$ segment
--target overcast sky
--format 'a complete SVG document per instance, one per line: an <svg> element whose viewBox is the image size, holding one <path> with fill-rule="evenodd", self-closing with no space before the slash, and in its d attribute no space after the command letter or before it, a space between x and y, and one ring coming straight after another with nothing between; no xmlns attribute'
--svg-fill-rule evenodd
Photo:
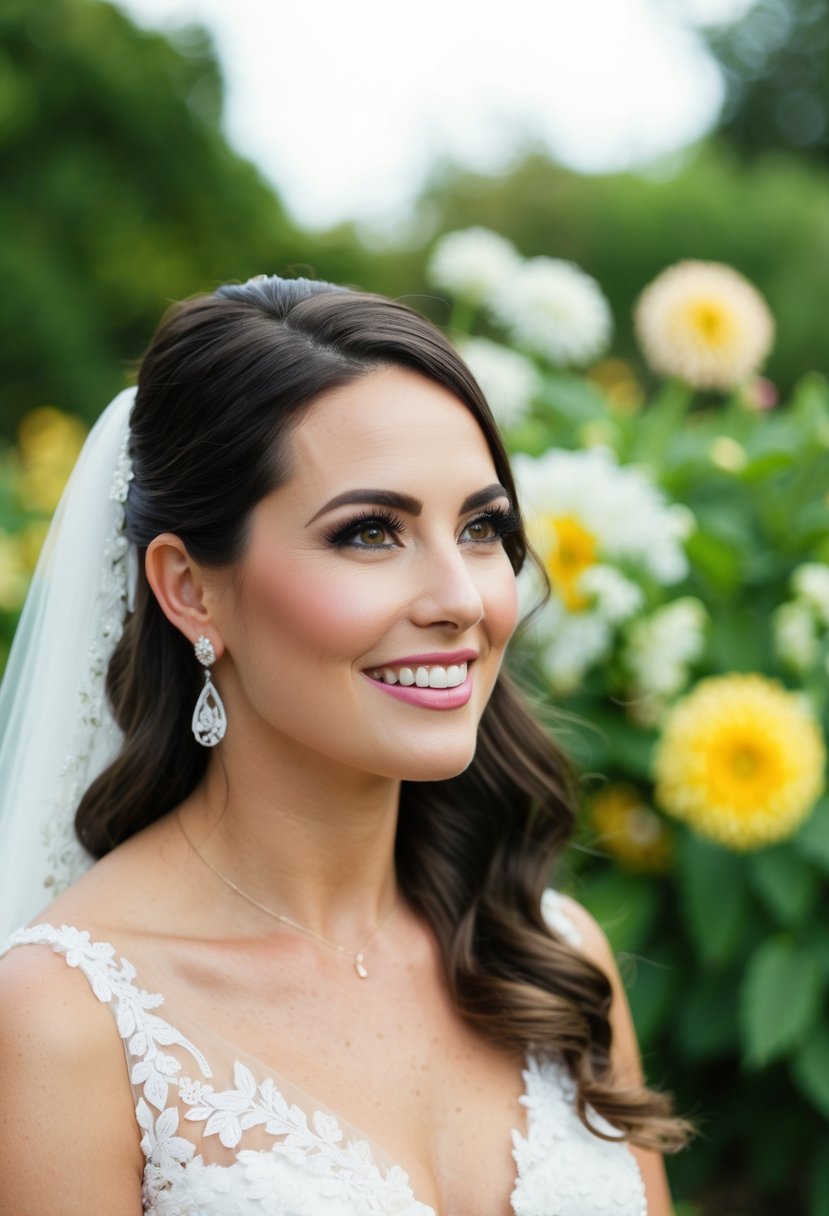
<svg viewBox="0 0 829 1216"><path fill-rule="evenodd" d="M227 86L225 129L234 146L258 163L302 224L322 227L353 216L379 229L403 214L437 155L448 154L471 166L494 171L506 164L525 134L541 140L561 161L590 173L643 164L699 138L715 119L722 100L722 82L693 25L694 20L722 21L747 9L752 0L512 0L507 4L476 0L419 0L405 5L388 0L116 0L140 24L163 28L195 19L210 28L216 41Z"/></svg>

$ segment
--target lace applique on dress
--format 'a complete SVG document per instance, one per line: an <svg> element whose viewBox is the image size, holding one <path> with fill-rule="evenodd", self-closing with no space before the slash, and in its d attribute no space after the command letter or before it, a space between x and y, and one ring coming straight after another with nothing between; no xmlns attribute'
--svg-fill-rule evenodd
<svg viewBox="0 0 829 1216"><path fill-rule="evenodd" d="M164 999L135 985L136 969L109 944L90 941L89 933L65 926L38 925L14 934L0 954L17 945L46 944L85 974L97 998L110 1006L127 1052L144 1157L143 1209L147 1216L437 1216L432 1208L414 1198L407 1173L360 1133L303 1094L307 1109L286 1097L292 1087L279 1088L274 1078L259 1079L243 1060L210 1059L158 1013ZM527 1112L526 1134L512 1132L513 1156L518 1170L511 1205L517 1216L646 1216L645 1194L636 1162L623 1142L610 1143L591 1134L579 1120L573 1100L575 1087L563 1065L529 1059L524 1073L525 1091L521 1101ZM542 910L555 931L577 945L579 936L555 892L546 894ZM604 1132L613 1130L595 1114L593 1123Z"/></svg>
<svg viewBox="0 0 829 1216"><path fill-rule="evenodd" d="M598 1216L602 1213L630 1216L648 1216L644 1187L637 1163L624 1141L609 1142L592 1134L579 1119L575 1104L576 1085L564 1066L551 1061L537 1062L531 1058L524 1073L525 1093L520 1102L528 1109L527 1135L513 1132L513 1154L519 1172L512 1198L514 1216ZM611 1125L596 1113L587 1109L592 1126L606 1135L617 1135Z"/></svg>
<svg viewBox="0 0 829 1216"><path fill-rule="evenodd" d="M107 943L91 942L89 933L66 926L39 925L14 933L0 955L17 945L46 944L85 974L97 999L111 1006L130 1061L130 1079L138 1098L135 1109L146 1163L143 1190L144 1211L159 1216L313 1216L434 1216L433 1210L414 1200L405 1171L395 1165L381 1172L366 1140L347 1140L336 1117L319 1109L309 1118L299 1106L287 1102L270 1078L258 1084L249 1068L236 1060L233 1088L215 1091L210 1064L196 1046L156 1013L164 998L135 986L136 969ZM226 1150L237 1149L247 1134L259 1128L269 1139L268 1151L241 1148L226 1165L203 1160L211 1136ZM200 1125L201 1155L182 1122ZM183 1057L198 1068L199 1079L181 1076Z"/></svg>

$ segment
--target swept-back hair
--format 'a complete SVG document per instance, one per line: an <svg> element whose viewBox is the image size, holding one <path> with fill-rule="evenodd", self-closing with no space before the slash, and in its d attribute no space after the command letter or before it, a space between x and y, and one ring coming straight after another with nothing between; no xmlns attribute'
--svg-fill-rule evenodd
<svg viewBox="0 0 829 1216"><path fill-rule="evenodd" d="M304 412L320 395L385 366L408 368L449 389L473 414L485 437L501 483L515 500L515 489L506 452L480 388L455 350L433 325L400 303L318 282L263 277L178 304L164 317L140 366L129 444L135 472L126 506L126 532L141 556L157 534L175 532L198 563L214 568L231 567L244 553L252 508L288 476L287 439ZM545 925L539 904L552 867L572 830L574 799L567 763L502 670L481 721L475 758L467 770L451 780L403 784L396 849L399 880L408 899L429 921L440 947L451 992L459 1013L518 1056L546 1054L565 1060L577 1084L579 1111L589 1126L589 1106L634 1142L664 1148L678 1147L685 1134L663 1094L616 1086L611 1070L610 985L606 975ZM86 792L76 815L77 835L95 857L105 853L182 802L204 777L208 753L194 741L188 724L202 681L188 641L167 621L146 581L141 560L135 607L108 669L107 692L124 738L121 753ZM518 572L527 558L526 536L521 528L503 541L513 567Z"/></svg>

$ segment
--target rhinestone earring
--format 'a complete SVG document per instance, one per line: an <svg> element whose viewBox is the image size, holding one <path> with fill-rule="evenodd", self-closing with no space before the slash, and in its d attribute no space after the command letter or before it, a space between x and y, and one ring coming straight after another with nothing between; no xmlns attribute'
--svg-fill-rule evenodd
<svg viewBox="0 0 829 1216"><path fill-rule="evenodd" d="M212 643L206 636L200 635L194 646L195 656L204 668L205 684L200 694L193 713L191 725L194 737L199 744L205 747L214 747L224 738L227 727L227 719L224 705L211 679L210 668L216 661L216 654Z"/></svg>

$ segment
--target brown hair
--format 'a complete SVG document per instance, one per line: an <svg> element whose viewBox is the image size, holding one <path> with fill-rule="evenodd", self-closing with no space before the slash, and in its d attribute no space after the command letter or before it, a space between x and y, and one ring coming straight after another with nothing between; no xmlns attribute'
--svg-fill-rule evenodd
<svg viewBox="0 0 829 1216"><path fill-rule="evenodd" d="M410 368L451 390L474 415L487 440L501 483L516 500L508 459L480 388L454 349L431 323L397 302L324 284L270 277L230 286L175 306L162 322L141 364L129 444L135 472L126 506L126 532L141 553L159 532L175 532L199 564L221 568L236 562L244 550L250 512L285 476L285 436L317 396L387 364ZM573 827L573 801L569 770L562 756L502 671L480 725L475 759L462 775L442 782L403 783L396 852L400 883L408 898L428 918L442 951L448 981L459 1012L500 1043L518 1052L563 1058L577 1083L579 1112L588 1125L588 1105L634 1142L670 1150L682 1144L685 1129L663 1094L615 1087L610 1064L610 985L606 975L547 927L539 905L552 868ZM108 669L107 688L115 719L125 735L121 752L85 793L75 818L78 837L98 857L182 802L204 775L208 753L193 740L188 723L202 682L188 642L165 618L146 581L142 561L136 603ZM503 541L516 573L528 555L521 529Z"/></svg>

